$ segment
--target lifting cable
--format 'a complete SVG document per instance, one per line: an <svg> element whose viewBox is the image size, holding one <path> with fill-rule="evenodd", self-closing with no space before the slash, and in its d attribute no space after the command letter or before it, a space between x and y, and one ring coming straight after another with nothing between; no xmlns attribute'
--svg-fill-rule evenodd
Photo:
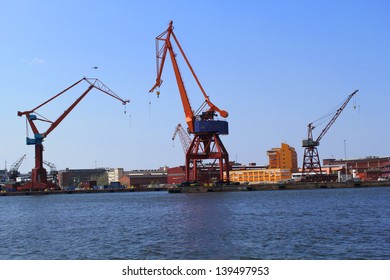
<svg viewBox="0 0 390 280"><path fill-rule="evenodd" d="M342 105L345 101L344 99L339 105L334 108L328 113L314 121L312 123L315 127L320 126L329 120L336 112Z"/></svg>
<svg viewBox="0 0 390 280"><path fill-rule="evenodd" d="M29 133L28 126L28 122L27 118L25 118L26 120L26 137L29 138Z"/></svg>
<svg viewBox="0 0 390 280"><path fill-rule="evenodd" d="M359 95L355 95L353 98L353 106L355 110L357 108L358 110L359 115L360 113L360 104Z"/></svg>
<svg viewBox="0 0 390 280"><path fill-rule="evenodd" d="M129 125L131 129L131 105L129 105Z"/></svg>
<svg viewBox="0 0 390 280"><path fill-rule="evenodd" d="M151 117L150 119L151 115L151 104L150 93L149 95L149 100L148 104L149 108L148 112L149 116L149 125L150 123Z"/></svg>
<svg viewBox="0 0 390 280"><path fill-rule="evenodd" d="M47 118L43 116L35 111L34 112L35 114L42 118L43 119L39 119L42 121L49 122L50 123L54 123Z"/></svg>

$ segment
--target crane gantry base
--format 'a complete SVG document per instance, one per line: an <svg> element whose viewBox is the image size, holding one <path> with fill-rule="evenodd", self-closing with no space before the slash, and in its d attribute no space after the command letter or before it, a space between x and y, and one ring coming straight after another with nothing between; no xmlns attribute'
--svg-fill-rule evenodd
<svg viewBox="0 0 390 280"><path fill-rule="evenodd" d="M302 170L302 175L308 177L311 175L315 175L316 179L317 178L322 176L322 171L318 150L315 146L309 146L305 148L304 153L303 163Z"/></svg>
<svg viewBox="0 0 390 280"><path fill-rule="evenodd" d="M218 161L219 165L219 178L215 178L219 181L223 181L224 179L229 182L229 157L228 153L221 140L218 134L214 133L206 133L204 134L195 134L190 146L186 154L186 181L196 180L201 177L198 173L198 167L197 163L199 160L212 159ZM214 168L211 165L210 168ZM209 181L212 178L208 178Z"/></svg>
<svg viewBox="0 0 390 280"><path fill-rule="evenodd" d="M31 174L31 181L25 184L18 186L17 189L19 191L36 191L51 190L55 188L56 187L53 183L48 181L47 178L47 174L46 170L43 166L43 145L41 144L36 144L35 147L35 167L32 169Z"/></svg>

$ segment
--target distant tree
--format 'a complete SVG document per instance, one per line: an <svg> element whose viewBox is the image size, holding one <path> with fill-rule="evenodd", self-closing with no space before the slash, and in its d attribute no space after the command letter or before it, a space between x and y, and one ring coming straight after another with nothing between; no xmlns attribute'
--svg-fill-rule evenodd
<svg viewBox="0 0 390 280"><path fill-rule="evenodd" d="M106 172L100 175L95 175L91 176L90 180L95 181L96 181L98 186L101 186L108 185L108 173Z"/></svg>

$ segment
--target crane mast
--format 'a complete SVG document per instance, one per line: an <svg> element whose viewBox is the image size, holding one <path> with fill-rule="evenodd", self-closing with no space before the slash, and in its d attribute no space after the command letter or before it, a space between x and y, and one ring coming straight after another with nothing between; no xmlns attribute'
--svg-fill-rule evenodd
<svg viewBox="0 0 390 280"><path fill-rule="evenodd" d="M31 110L25 111L18 111L17 116L26 116L26 119L34 135L34 138L26 137L26 145L35 145L35 167L32 169L31 182L20 188L24 190L41 190L55 187L52 183L48 182L46 169L43 166L44 163L43 158L43 141L66 117L87 94L94 88L116 99L121 101L124 106L130 100L123 100L112 91L105 85L97 79L93 78L86 78L84 77L56 95ZM87 82L90 86L69 106L54 122L48 119L40 116L37 112L37 110L63 94L83 81ZM49 128L44 132L40 132L35 124L35 121L42 121L50 124Z"/></svg>
<svg viewBox="0 0 390 280"><path fill-rule="evenodd" d="M225 171L225 179L229 182L229 166L228 153L218 135L228 135L228 125L227 121L215 120L214 117L218 114L224 118L228 118L228 112L219 108L211 102L209 96L207 95L173 31L173 22L171 21L167 30L156 37L156 55L157 75L156 82L149 92L152 92L160 87L163 82L161 78L167 55L169 53L177 84L182 104L189 133L195 135L186 153L186 181L195 180L199 178L196 164L197 160L208 159L218 160L219 164L219 180L223 180ZM205 99L199 108L194 112L188 97L172 45L172 41L174 41L186 63ZM160 49L159 43L164 42ZM190 169L192 169L192 178L190 175ZM157 89L157 95L159 96L160 92Z"/></svg>
<svg viewBox="0 0 390 280"><path fill-rule="evenodd" d="M354 95L359 91L355 90L354 92L350 94L340 107L337 110L330 121L327 124L318 137L314 141L313 136L313 131L315 127L313 123L308 123L308 134L307 139L302 141L302 147L305 147L304 153L302 169L302 174L303 176L311 174L316 174L312 177L316 179L322 180L323 175L317 147L320 143L320 141L328 131L345 108ZM311 176L306 176L308 178Z"/></svg>

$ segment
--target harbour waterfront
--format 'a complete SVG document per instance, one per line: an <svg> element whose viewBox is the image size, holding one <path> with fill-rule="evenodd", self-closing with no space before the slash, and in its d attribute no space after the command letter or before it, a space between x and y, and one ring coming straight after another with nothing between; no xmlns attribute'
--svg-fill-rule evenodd
<svg viewBox="0 0 390 280"><path fill-rule="evenodd" d="M390 187L372 187L367 188L325 189L253 192L181 193L172 195L165 192L141 192L36 196L0 196L2 211L0 218L0 259L152 259L384 259L390 259Z"/></svg>

